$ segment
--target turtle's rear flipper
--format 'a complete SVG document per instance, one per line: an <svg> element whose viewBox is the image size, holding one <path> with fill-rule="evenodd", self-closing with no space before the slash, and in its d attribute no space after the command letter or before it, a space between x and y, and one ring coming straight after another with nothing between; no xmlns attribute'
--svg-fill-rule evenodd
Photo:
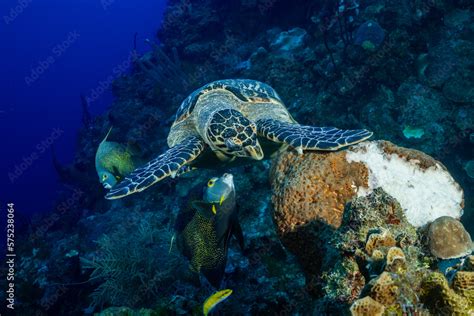
<svg viewBox="0 0 474 316"><path fill-rule="evenodd" d="M371 137L373 133L364 129L354 130L343 130L333 127L315 127L289 123L271 119L261 119L256 122L258 135L266 138L272 141L280 143L285 143L295 148L298 152L302 153L302 150L310 150L331 151L363 141Z"/></svg>
<svg viewBox="0 0 474 316"><path fill-rule="evenodd" d="M106 196L107 199L117 199L138 192L142 191L166 177L174 175L178 172L181 167L195 159L204 149L205 144L202 140L196 137L189 137L179 144L169 149L164 153L146 164L146 165L135 170L130 174L121 182L112 188Z"/></svg>

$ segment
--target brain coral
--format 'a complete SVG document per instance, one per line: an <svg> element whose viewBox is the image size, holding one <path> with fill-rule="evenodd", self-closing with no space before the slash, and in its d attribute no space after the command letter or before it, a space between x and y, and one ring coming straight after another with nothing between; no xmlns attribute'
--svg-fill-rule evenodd
<svg viewBox="0 0 474 316"><path fill-rule="evenodd" d="M430 224L428 232L429 246L431 253L435 256L442 259L447 259L456 258L468 255L472 252L472 241L470 236L460 221L448 216L444 216L437 219Z"/></svg>

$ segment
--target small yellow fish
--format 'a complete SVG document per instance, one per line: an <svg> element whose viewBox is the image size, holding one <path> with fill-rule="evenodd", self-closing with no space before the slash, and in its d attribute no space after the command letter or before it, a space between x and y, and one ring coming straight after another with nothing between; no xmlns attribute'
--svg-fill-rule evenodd
<svg viewBox="0 0 474 316"><path fill-rule="evenodd" d="M206 299L203 305L203 315L206 316L210 313L212 309L216 307L216 305L217 305L226 299L231 295L233 291L230 289L227 289L219 291L216 292Z"/></svg>

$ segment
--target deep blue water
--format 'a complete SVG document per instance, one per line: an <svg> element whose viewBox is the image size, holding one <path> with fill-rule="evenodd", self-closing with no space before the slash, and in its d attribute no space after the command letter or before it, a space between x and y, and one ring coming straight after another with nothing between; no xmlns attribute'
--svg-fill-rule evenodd
<svg viewBox="0 0 474 316"><path fill-rule="evenodd" d="M94 90L98 93L90 104L91 114L100 114L113 100L107 85L104 93L99 87L101 82L106 82L109 76L116 76L118 67L125 66L134 44L134 33L138 32L137 47L140 52L146 49L143 43L145 38L156 39L155 33L160 24L165 4L164 0L149 1L145 0L87 0L83 1L33 0L5 0L0 3L0 32L1 36L0 67L0 108L1 162L0 203L11 201L17 204L17 212L27 214L47 211L51 206L60 185L51 162L51 145L55 147L59 160L65 164L72 161L76 145L76 136L81 124L81 111L80 94L91 97Z"/></svg>

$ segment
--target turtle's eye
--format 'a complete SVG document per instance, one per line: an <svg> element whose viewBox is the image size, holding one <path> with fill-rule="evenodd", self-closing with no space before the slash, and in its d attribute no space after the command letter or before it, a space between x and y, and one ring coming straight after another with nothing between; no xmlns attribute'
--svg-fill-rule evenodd
<svg viewBox="0 0 474 316"><path fill-rule="evenodd" d="M102 179L104 181L108 178L107 174L103 174Z"/></svg>

